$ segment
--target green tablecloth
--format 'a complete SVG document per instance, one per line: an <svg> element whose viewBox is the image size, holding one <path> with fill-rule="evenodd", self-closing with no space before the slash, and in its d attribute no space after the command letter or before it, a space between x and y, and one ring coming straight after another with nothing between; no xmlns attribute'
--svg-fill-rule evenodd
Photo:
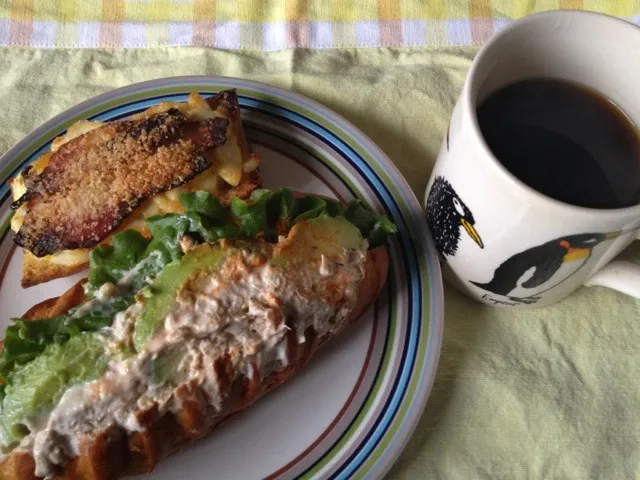
<svg viewBox="0 0 640 480"><path fill-rule="evenodd" d="M444 342L438 375L428 405L411 441L388 476L395 479L450 478L551 478L640 478L640 356L636 342L640 341L640 302L603 288L582 289L555 306L529 311L500 310L481 306L447 287ZM287 88L315 99L345 116L372 138L399 167L420 201L452 109L477 48L304 50L263 53L242 53L183 48L109 51L21 49L0 48L0 152L4 152L28 132L57 113L96 94L135 82L174 75L211 74L244 77ZM630 258L640 259L640 250L634 246Z"/></svg>

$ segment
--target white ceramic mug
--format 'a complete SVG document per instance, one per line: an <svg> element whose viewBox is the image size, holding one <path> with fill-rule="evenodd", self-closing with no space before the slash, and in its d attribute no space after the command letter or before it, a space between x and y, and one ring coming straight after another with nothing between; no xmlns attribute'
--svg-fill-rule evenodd
<svg viewBox="0 0 640 480"><path fill-rule="evenodd" d="M558 301L583 285L603 285L640 298L640 266L613 258L640 235L640 205L616 209L592 209L566 204L537 192L512 175L493 155L485 143L477 123L476 108L480 101L501 87L526 78L557 78L595 88L624 110L636 125L640 125L640 28L622 20L596 13L576 11L555 11L532 15L512 24L495 35L476 56L452 115L450 124L425 194L427 218L442 259L445 278L460 290L484 303L505 307L542 306Z"/></svg>

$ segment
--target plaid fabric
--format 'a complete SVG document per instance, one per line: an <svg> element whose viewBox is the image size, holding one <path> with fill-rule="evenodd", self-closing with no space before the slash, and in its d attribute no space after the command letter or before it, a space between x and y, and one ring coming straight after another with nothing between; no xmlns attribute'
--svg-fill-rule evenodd
<svg viewBox="0 0 640 480"><path fill-rule="evenodd" d="M223 49L274 50L298 47L305 48L470 45L483 43L497 30L512 20L535 12L560 8L593 10L625 18L640 24L640 3L633 0L356 0L61 0L0 0L0 45L45 47L125 47L178 46L203 46Z"/></svg>

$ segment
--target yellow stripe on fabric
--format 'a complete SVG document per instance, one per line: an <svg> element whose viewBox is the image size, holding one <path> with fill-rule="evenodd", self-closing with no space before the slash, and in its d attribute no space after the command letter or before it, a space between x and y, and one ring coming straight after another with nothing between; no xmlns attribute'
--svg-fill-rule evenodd
<svg viewBox="0 0 640 480"><path fill-rule="evenodd" d="M364 2L351 2L340 0L331 0L328 20L339 22L354 22L360 20L377 20L378 8L377 2L370 1Z"/></svg>
<svg viewBox="0 0 640 480"><path fill-rule="evenodd" d="M56 14L57 20L63 23L76 21L78 17L78 12L79 0L66 0L57 2L57 7Z"/></svg>
<svg viewBox="0 0 640 480"><path fill-rule="evenodd" d="M94 1L88 1L84 0L79 3L78 7L77 20L80 22L97 22L101 20L102 16L102 2Z"/></svg>
<svg viewBox="0 0 640 480"><path fill-rule="evenodd" d="M453 3L452 0L448 2L442 1L405 0L399 0L401 12L401 19L437 20L441 20L447 18L447 3ZM398 1L382 0L386 3L398 3Z"/></svg>
<svg viewBox="0 0 640 480"><path fill-rule="evenodd" d="M514 18L514 10L515 8L513 0L492 0L492 8L493 16L499 18Z"/></svg>
<svg viewBox="0 0 640 480"><path fill-rule="evenodd" d="M46 21L56 21L56 16L54 11L55 7L54 3L49 0L33 0L32 3L33 20Z"/></svg>
<svg viewBox="0 0 640 480"><path fill-rule="evenodd" d="M273 22L284 21L286 16L285 12L286 8L286 0L265 0L263 4L263 13L261 18L256 21L261 22Z"/></svg>
<svg viewBox="0 0 640 480"><path fill-rule="evenodd" d="M469 18L469 2L472 2L476 0L457 0L455 1L450 1L446 2L446 14L444 18L459 19L464 19Z"/></svg>
<svg viewBox="0 0 640 480"><path fill-rule="evenodd" d="M126 3L126 10L125 12L126 20L132 22L145 22L147 19L147 4L144 2L135 1L135 2L130 1Z"/></svg>
<svg viewBox="0 0 640 480"><path fill-rule="evenodd" d="M190 22L194 21L194 8L191 2L180 2L172 1L170 9L171 13L171 21L178 22ZM216 20L215 15L212 16L212 20Z"/></svg>
<svg viewBox="0 0 640 480"><path fill-rule="evenodd" d="M326 2L329 4L329 20L336 22L351 22L357 20L357 14L355 2L347 2L340 0L330 0Z"/></svg>
<svg viewBox="0 0 640 480"><path fill-rule="evenodd" d="M373 1L365 1L361 2L355 2L357 6L356 11L356 18L353 20L376 20L378 17L378 5Z"/></svg>
<svg viewBox="0 0 640 480"><path fill-rule="evenodd" d="M634 5L634 0L584 0L584 9L596 11L616 16L630 16L637 12L638 6Z"/></svg>
<svg viewBox="0 0 640 480"><path fill-rule="evenodd" d="M236 3L236 11L237 18L229 20L236 20L241 22L254 23L258 23L266 21L266 15L268 12L266 8L266 0L241 0L243 1L231 2L228 3Z"/></svg>
<svg viewBox="0 0 640 480"><path fill-rule="evenodd" d="M514 17L518 18L535 13L550 10L559 9L559 0L537 0L532 4L520 1L515 4L514 9Z"/></svg>
<svg viewBox="0 0 640 480"><path fill-rule="evenodd" d="M326 21L331 20L331 6L329 1L325 0L309 0L306 4L307 9L308 13L308 17L309 21Z"/></svg>
<svg viewBox="0 0 640 480"><path fill-rule="evenodd" d="M443 20L447 18L447 4L444 2L428 2L423 6L424 12L424 18L431 20Z"/></svg>
<svg viewBox="0 0 640 480"><path fill-rule="evenodd" d="M151 1L146 4L146 18L155 22L167 22L173 20L172 11L172 2L169 0L162 0L158 1Z"/></svg>
<svg viewBox="0 0 640 480"><path fill-rule="evenodd" d="M220 22L224 22L237 21L237 17L238 3L234 1L223 1L215 5L215 19ZM203 4L216 3L214 2L208 2L205 0L197 0L195 1ZM195 6L194 7L194 20L198 19Z"/></svg>

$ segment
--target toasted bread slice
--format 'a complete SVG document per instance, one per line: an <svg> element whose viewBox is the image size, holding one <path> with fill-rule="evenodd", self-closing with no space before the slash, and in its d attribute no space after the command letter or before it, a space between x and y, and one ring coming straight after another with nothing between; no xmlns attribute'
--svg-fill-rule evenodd
<svg viewBox="0 0 640 480"><path fill-rule="evenodd" d="M261 158L250 153L240 117L240 110L235 91L223 91L208 100L193 92L185 103L163 102L123 122L108 123L81 121L69 128L65 136L53 140L52 151L44 154L10 183L17 209L11 223L16 242L24 247L22 286L27 287L76 273L87 267L90 250L96 245L109 243L111 235L129 227L145 233L144 220L153 215L183 211L177 196L187 191L204 190L226 202L235 197L246 198L261 182L258 168ZM67 183L77 179L78 188L88 189L82 175L82 161L102 145L101 156L93 159L96 171L103 168L102 158L109 162L108 154L121 137L143 153L150 147L137 141L142 137L154 147L168 141L175 151L158 162L165 162L165 176L154 175L153 158L147 169L150 179L143 173L138 176L122 173L123 179L113 178L113 188L95 195L91 211L83 202L68 203L67 185L57 185L57 170L70 170L68 162L78 162L77 174L67 174ZM218 134L221 124L218 120L227 122L219 133L224 136L223 141L213 139L202 147L186 153L183 147L185 135L193 139L194 124L201 125L200 131ZM185 123L190 129L174 140L167 137ZM111 185L106 179L115 175L105 167L99 185ZM171 167L173 159L183 159L182 173L178 173L178 163ZM116 196L116 185L121 186L126 202ZM50 191L62 192L53 199L42 198ZM123 159L130 149L122 149ZM194 144L204 143L200 136ZM67 223L62 223L61 217L66 217ZM77 206L78 212L70 213ZM141 154L144 161L150 159Z"/></svg>

